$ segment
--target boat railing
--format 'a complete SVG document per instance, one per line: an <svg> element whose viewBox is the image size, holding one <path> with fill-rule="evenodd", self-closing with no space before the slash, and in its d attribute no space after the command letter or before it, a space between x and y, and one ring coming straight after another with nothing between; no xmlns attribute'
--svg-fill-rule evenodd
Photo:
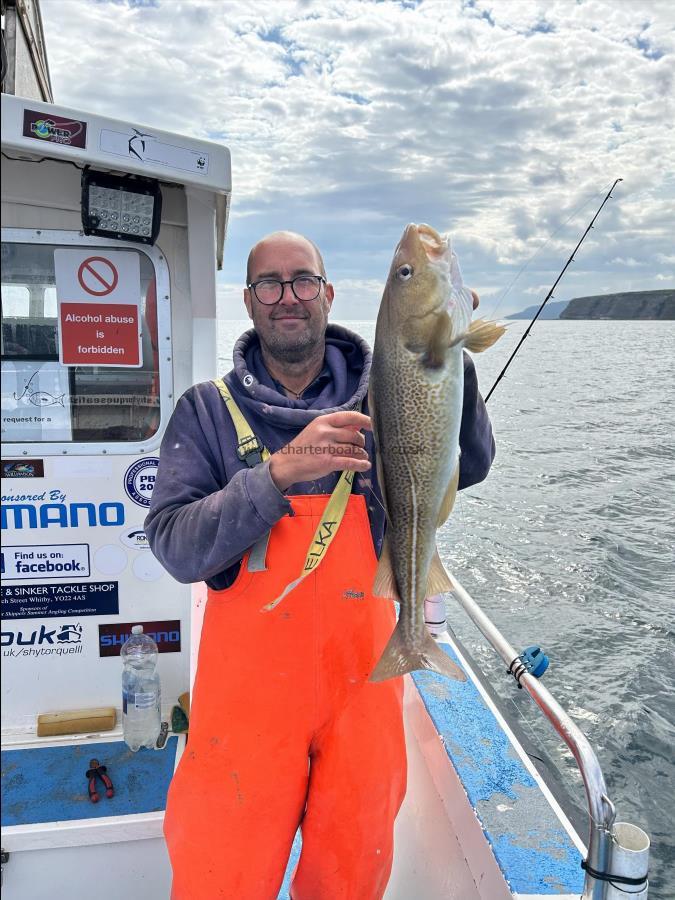
<svg viewBox="0 0 675 900"><path fill-rule="evenodd" d="M629 897L633 900L647 900L647 865L649 838L641 829L627 823L615 823L615 808L608 797L604 778L597 756L585 735L537 677L530 673L518 654L476 602L453 576L453 595L480 631L501 657L520 686L528 692L572 752L582 777L587 797L590 825L586 859L584 863L585 876L582 900L611 900L618 896Z"/></svg>

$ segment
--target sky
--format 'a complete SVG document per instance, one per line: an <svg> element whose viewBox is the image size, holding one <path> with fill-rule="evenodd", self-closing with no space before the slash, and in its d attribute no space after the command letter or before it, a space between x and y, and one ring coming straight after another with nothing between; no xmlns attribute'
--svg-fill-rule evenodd
<svg viewBox="0 0 675 900"><path fill-rule="evenodd" d="M232 154L233 192L223 271L218 276L219 316L243 319L242 289L247 251L260 237L276 229L291 229L309 236L320 246L336 294L334 318L374 319L395 247L407 222L425 222L451 235L467 284L480 292L482 312L502 316L542 301L615 178L623 178L555 294L558 301L597 293L675 288L675 4L668 0L41 0L55 103L225 144Z"/></svg>

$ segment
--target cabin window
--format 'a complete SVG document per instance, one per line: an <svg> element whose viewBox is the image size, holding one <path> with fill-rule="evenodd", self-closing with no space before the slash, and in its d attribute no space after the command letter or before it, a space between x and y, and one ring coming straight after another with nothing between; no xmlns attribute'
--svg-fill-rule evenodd
<svg viewBox="0 0 675 900"><path fill-rule="evenodd" d="M65 245L2 241L2 318L1 341L2 379L2 443L89 443L144 442L156 434L160 426L159 351L155 268L151 258L139 249L75 244Z"/></svg>

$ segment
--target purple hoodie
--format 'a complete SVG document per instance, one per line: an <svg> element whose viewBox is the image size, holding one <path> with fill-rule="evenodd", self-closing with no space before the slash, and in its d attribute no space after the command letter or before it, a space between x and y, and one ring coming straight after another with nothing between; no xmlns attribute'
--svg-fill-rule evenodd
<svg viewBox="0 0 675 900"><path fill-rule="evenodd" d="M312 482L294 484L282 494L271 479L268 461L249 467L236 456L237 439L232 420L216 387L209 381L192 386L178 401L162 441L159 468L145 530L154 554L173 577L184 584L205 580L216 591L231 585L236 577L243 554L284 515L293 513L286 495L332 492L339 477L339 471ZM287 398L264 366L258 337L253 329L243 334L234 347L234 368L224 377L230 391L256 436L272 454L287 444L318 415L361 407L367 415L367 391L372 351L361 337L341 326L327 326L324 368L300 399ZM466 352L464 356L464 403L460 434L460 490L483 480L488 474L496 449L485 405L478 391L475 367ZM365 495L375 550L379 557L385 528L385 517L374 464L368 472L355 474L352 493ZM365 431L366 449L373 463L374 449L372 433Z"/></svg>

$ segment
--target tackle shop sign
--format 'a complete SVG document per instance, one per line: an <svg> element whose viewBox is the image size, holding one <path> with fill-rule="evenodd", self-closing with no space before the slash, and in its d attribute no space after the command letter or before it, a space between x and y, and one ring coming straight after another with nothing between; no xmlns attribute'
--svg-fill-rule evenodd
<svg viewBox="0 0 675 900"><path fill-rule="evenodd" d="M142 363L140 306L141 296L139 255L135 252L110 250L96 252L91 249L59 249L54 250L55 275L59 320L59 359L62 365L140 367Z"/></svg>
<svg viewBox="0 0 675 900"><path fill-rule="evenodd" d="M56 584L46 583L38 584L2 585L0 589L1 619L29 619L34 618L99 616L119 615L119 599L118 582L70 582Z"/></svg>

